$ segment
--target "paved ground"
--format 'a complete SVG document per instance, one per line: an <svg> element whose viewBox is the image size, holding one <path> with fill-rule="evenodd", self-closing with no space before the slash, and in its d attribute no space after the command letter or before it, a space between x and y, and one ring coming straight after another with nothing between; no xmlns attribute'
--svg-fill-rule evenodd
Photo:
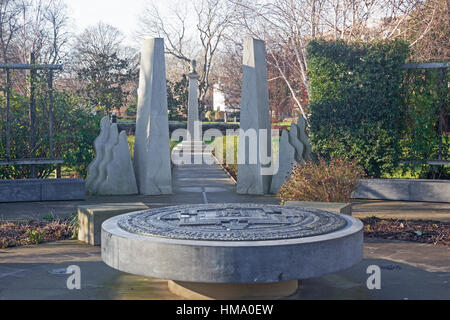
<svg viewBox="0 0 450 320"><path fill-rule="evenodd" d="M87 246L74 241L63 241L43 245L8 249L0 251L0 299L121 299L172 300L180 298L171 294L167 288L167 281L149 279L122 273L108 267L101 261L100 248ZM411 243L395 242L370 242L365 243L365 260L348 270L339 273L318 278L301 281L299 290L296 295L288 298L293 300L314 299L375 299L391 299L396 300L411 299L450 299L450 248ZM69 275L51 274L52 270L63 269L75 264L81 268L81 290L68 290L66 285ZM367 269L369 265L378 265L381 269L381 290L368 290L366 284L368 278Z"/></svg>
<svg viewBox="0 0 450 320"><path fill-rule="evenodd" d="M6 249L0 251L0 299L179 299L168 291L166 281L149 279L121 273L106 266L101 260L100 248L87 246L75 241L63 241L36 246ZM349 270L315 279L301 281L301 286L298 293L288 299L450 299L450 247L442 247L412 243L367 240L365 246L365 259L360 263ZM174 195L153 197L136 196L130 197L91 197L85 202L65 202L0 204L0 219L34 219L50 215L61 216L69 216L76 213L76 208L80 204L131 202L143 202L151 207L185 204L236 202L279 203L274 197L241 196L236 194L235 186L221 169L215 166L198 166L174 167ZM354 206L354 215L358 217L373 216L403 218L450 220L450 205L446 204L370 201L362 202L357 201ZM69 274L52 274L51 271L66 268L71 265L76 265L81 268L82 290L68 290L66 284ZM382 271L382 289L373 291L367 289L366 283L368 276L366 268L371 265L379 265Z"/></svg>
<svg viewBox="0 0 450 320"><path fill-rule="evenodd" d="M37 219L52 215L60 217L68 217L76 214L78 206L83 204L143 202L150 208L184 204L213 203L249 203L254 202L261 203L280 204L274 196L244 196L236 194L236 186L222 169L217 166L197 165L176 166L173 171L174 189L174 195L158 196L88 197L87 201L57 202L24 203L0 204L0 219L7 220ZM355 200L353 206L354 217L361 218L376 216L382 218L432 220L450 222L450 203L399 202L387 201L365 201Z"/></svg>

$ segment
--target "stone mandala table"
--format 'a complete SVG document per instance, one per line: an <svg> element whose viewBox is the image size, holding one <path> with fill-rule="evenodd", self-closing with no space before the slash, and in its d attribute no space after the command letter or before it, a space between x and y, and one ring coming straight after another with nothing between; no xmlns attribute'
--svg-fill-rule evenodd
<svg viewBox="0 0 450 320"><path fill-rule="evenodd" d="M213 204L170 207L150 210L118 216L108 220L102 225L102 257L104 262L110 266L124 272L154 278L169 280L169 289L174 293L190 299L208 298L223 299L282 297L294 294L298 288L298 280L313 278L347 269L361 261L363 256L363 224L358 220L349 216L319 210L294 207L248 204Z"/></svg>

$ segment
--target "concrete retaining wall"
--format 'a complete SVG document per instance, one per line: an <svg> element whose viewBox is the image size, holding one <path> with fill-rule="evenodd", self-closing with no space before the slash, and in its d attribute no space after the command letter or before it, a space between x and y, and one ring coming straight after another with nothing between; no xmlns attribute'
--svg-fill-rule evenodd
<svg viewBox="0 0 450 320"><path fill-rule="evenodd" d="M0 203L23 202L57 201L86 200L85 183L83 179L27 179L25 180L0 180Z"/></svg>
<svg viewBox="0 0 450 320"><path fill-rule="evenodd" d="M450 180L426 180L404 179L373 179L371 180L362 180L358 185L353 195L353 199L383 200L402 201L425 202L441 202L450 203Z"/></svg>

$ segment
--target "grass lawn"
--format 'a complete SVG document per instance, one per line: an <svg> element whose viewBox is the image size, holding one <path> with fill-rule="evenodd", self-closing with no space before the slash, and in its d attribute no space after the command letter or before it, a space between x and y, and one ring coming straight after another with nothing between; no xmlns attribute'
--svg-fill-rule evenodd
<svg viewBox="0 0 450 320"><path fill-rule="evenodd" d="M271 125L282 126L291 126L292 123L290 122L281 122L279 123L274 123Z"/></svg>
<svg viewBox="0 0 450 320"><path fill-rule="evenodd" d="M134 154L135 136L129 136L127 137L130 151L131 157L133 160ZM172 151L175 146L179 144L179 142L174 141L170 140L170 150Z"/></svg>
<svg viewBox="0 0 450 320"><path fill-rule="evenodd" d="M226 136L224 137L218 138L211 142L214 149L214 153L217 158L222 164L227 171L236 179L238 167L237 163L238 155L239 136ZM279 149L280 137L272 137L272 152L274 161L277 161L278 157Z"/></svg>

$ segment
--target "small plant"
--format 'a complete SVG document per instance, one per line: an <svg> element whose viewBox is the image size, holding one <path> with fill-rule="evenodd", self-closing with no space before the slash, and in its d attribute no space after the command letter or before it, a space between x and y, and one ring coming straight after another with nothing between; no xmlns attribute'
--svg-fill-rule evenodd
<svg viewBox="0 0 450 320"><path fill-rule="evenodd" d="M73 233L71 239L74 240L78 239L79 227L79 223L78 216L79 215L75 214L72 219L68 224L69 227L73 229Z"/></svg>
<svg viewBox="0 0 450 320"><path fill-rule="evenodd" d="M343 159L331 159L329 162L321 158L316 162L309 162L304 165L300 164L294 167L293 172L290 178L282 187L279 192L278 196L283 204L288 201L305 201L328 202L348 202L359 180L365 176L363 168L357 164L357 161L351 161Z"/></svg>
<svg viewBox="0 0 450 320"><path fill-rule="evenodd" d="M25 235L26 237L26 242L29 244L33 244L37 245L43 242L44 242L45 237L46 233L45 231L35 230L28 230Z"/></svg>

